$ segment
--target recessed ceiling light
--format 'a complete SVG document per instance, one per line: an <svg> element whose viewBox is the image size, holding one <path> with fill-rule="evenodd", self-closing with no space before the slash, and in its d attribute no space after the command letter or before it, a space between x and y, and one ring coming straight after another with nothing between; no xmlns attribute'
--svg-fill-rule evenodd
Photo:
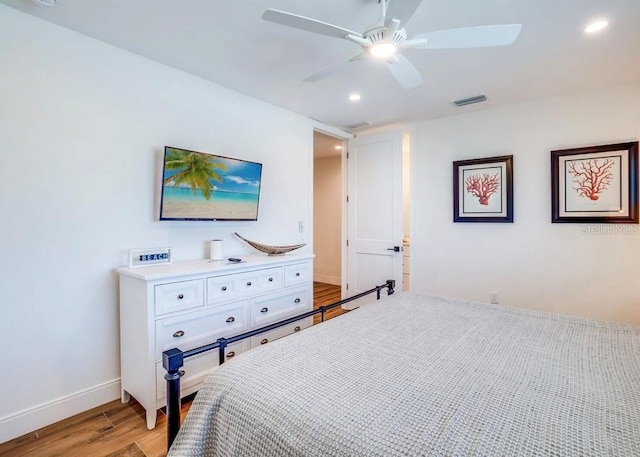
<svg viewBox="0 0 640 457"><path fill-rule="evenodd" d="M337 150L341 150L342 148L342 146L341 145L338 145L334 146L334 149Z"/></svg>
<svg viewBox="0 0 640 457"><path fill-rule="evenodd" d="M352 101L359 101L361 98L360 94L356 93L353 93L349 95L349 100Z"/></svg>
<svg viewBox="0 0 640 457"><path fill-rule="evenodd" d="M585 27L584 32L589 34L594 33L600 31L604 29L609 25L608 21L604 20L596 20L598 21L594 21Z"/></svg>

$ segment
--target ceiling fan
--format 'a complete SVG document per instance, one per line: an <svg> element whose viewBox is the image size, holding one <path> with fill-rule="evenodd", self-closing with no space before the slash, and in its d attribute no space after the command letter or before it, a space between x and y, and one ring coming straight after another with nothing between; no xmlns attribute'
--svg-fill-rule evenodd
<svg viewBox="0 0 640 457"><path fill-rule="evenodd" d="M412 17L422 0L372 0L380 4L380 14L377 22L362 33L355 32L329 23L287 12L268 8L261 18L265 20L319 34L348 40L360 45L364 52L312 75L303 81L314 82L333 74L347 64L361 60L369 55L385 61L394 78L405 88L410 89L423 83L422 77L415 67L397 51L410 48L419 49L469 48L508 45L513 43L518 36L521 28L521 24L513 24L472 27L421 33L408 40L406 30L400 26Z"/></svg>

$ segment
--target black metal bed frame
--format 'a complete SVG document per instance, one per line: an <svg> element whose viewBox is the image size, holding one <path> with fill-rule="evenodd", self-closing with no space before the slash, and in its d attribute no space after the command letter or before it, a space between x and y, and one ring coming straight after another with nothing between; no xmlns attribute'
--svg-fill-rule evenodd
<svg viewBox="0 0 640 457"><path fill-rule="evenodd" d="M198 355L215 349L219 350L219 365L223 364L225 360L225 352L228 345L289 324L317 314L321 314L321 322L324 322L325 312L329 310L363 297L375 292L379 301L382 289L387 289L387 295L394 294L395 280L387 280L385 284L377 286L369 290L329 305L322 306L318 308L251 331L225 338L220 338L212 343L186 351L175 348L170 349L163 352L163 366L167 373L163 376L166 380L167 420L167 449L170 448L180 428L181 412L180 377L184 359Z"/></svg>

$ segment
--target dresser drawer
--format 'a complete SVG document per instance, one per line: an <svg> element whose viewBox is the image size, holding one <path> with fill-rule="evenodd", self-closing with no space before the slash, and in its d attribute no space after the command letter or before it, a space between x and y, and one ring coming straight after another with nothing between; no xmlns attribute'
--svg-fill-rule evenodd
<svg viewBox="0 0 640 457"><path fill-rule="evenodd" d="M181 396L185 396L196 391L197 389L211 371L219 366L219 358L218 351L213 351L184 360L184 365L181 370L183 373L180 380L181 388ZM161 362L156 362L156 401L163 401L166 397L166 383L164 376L166 372L163 367ZM243 352L249 347L248 343L238 342L227 346L225 361L229 360Z"/></svg>
<svg viewBox="0 0 640 457"><path fill-rule="evenodd" d="M157 315L180 311L197 307L204 306L204 279L191 280L162 284L154 286L155 295L154 299L155 305L155 311Z"/></svg>
<svg viewBox="0 0 640 457"><path fill-rule="evenodd" d="M248 315L248 300L231 304L192 312L162 319L156 321L156 347L155 354L156 360L161 359L163 351L176 347L184 351L213 342L222 336L230 336L241 333L247 329Z"/></svg>
<svg viewBox="0 0 640 457"><path fill-rule="evenodd" d="M208 304L218 304L282 288L282 268L278 267L255 271L207 278L207 292Z"/></svg>
<svg viewBox="0 0 640 457"><path fill-rule="evenodd" d="M284 271L284 279L285 287L287 287L299 284L307 283L312 280L312 264L308 262L285 266Z"/></svg>
<svg viewBox="0 0 640 457"><path fill-rule="evenodd" d="M272 294L266 297L259 297L251 301L251 324L252 328L258 328L283 319L287 317L302 313L311 309L310 292L310 287L302 287L276 294Z"/></svg>
<svg viewBox="0 0 640 457"><path fill-rule="evenodd" d="M306 318L288 325L284 326L262 334L251 337L251 348L266 344L270 342L301 330L310 326L312 322L310 318Z"/></svg>

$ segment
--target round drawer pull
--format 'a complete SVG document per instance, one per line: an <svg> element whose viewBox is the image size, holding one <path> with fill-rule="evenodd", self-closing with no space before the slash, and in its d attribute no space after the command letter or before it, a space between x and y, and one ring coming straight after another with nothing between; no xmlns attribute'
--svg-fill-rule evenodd
<svg viewBox="0 0 640 457"><path fill-rule="evenodd" d="M269 311L270 310L266 307L263 307L260 312L263 313L265 313Z"/></svg>
<svg viewBox="0 0 640 457"><path fill-rule="evenodd" d="M227 286L222 286L221 290L224 291L226 291L227 290Z"/></svg>
<svg viewBox="0 0 640 457"><path fill-rule="evenodd" d="M232 358L236 355L234 351L229 352L226 356L228 358Z"/></svg>
<svg viewBox="0 0 640 457"><path fill-rule="evenodd" d="M299 272L298 272L296 273L296 277L298 277L302 274Z"/></svg>
<svg viewBox="0 0 640 457"><path fill-rule="evenodd" d="M178 372L180 377L184 376L185 374L185 370L181 370Z"/></svg>
<svg viewBox="0 0 640 457"><path fill-rule="evenodd" d="M184 294L180 294L176 297L181 300L182 299L184 298Z"/></svg>
<svg viewBox="0 0 640 457"><path fill-rule="evenodd" d="M172 337L177 338L184 336L185 332L181 330L174 332Z"/></svg>
<svg viewBox="0 0 640 457"><path fill-rule="evenodd" d="M226 321L227 323L231 323L235 321L235 317L231 316L227 318Z"/></svg>
<svg viewBox="0 0 640 457"><path fill-rule="evenodd" d="M262 339L260 342L261 345L267 344L269 340L265 338L266 339Z"/></svg>
<svg viewBox="0 0 640 457"><path fill-rule="evenodd" d="M301 301L301 299L299 298L297 298L293 301L296 303L300 303Z"/></svg>
<svg viewBox="0 0 640 457"><path fill-rule="evenodd" d="M269 282L273 282L273 278L271 277L269 278L268 279Z"/></svg>
<svg viewBox="0 0 640 457"><path fill-rule="evenodd" d="M251 286L252 284L251 280L250 282L249 280L246 284L247 286Z"/></svg>
<svg viewBox="0 0 640 457"><path fill-rule="evenodd" d="M301 327L300 326L296 326L294 329L294 332L297 332L301 330Z"/></svg>

